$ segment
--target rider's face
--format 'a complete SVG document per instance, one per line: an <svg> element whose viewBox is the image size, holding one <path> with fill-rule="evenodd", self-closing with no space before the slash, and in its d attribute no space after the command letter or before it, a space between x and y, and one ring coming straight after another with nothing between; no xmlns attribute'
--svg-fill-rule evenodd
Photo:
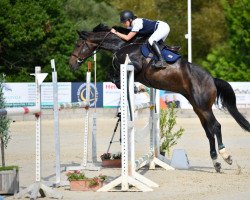
<svg viewBox="0 0 250 200"><path fill-rule="evenodd" d="M124 22L123 21L123 25L127 28L131 27L130 26L130 21L128 20Z"/></svg>

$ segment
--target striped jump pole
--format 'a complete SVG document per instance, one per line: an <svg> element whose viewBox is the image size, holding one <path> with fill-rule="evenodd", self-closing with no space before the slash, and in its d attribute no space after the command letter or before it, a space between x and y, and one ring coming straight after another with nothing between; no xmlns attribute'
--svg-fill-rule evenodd
<svg viewBox="0 0 250 200"><path fill-rule="evenodd" d="M74 102L72 103L60 103L58 106L59 110L65 109L69 109L82 108L87 108L89 107L89 103L85 102Z"/></svg>
<svg viewBox="0 0 250 200"><path fill-rule="evenodd" d="M0 116L15 116L19 115L34 114L39 114L40 112L40 108L38 107L20 107L18 108L6 108L0 109Z"/></svg>

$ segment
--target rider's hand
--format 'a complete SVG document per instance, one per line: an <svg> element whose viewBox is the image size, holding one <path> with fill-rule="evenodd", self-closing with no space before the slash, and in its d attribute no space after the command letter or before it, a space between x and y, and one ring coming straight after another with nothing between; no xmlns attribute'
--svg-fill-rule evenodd
<svg viewBox="0 0 250 200"><path fill-rule="evenodd" d="M116 34L117 31L116 30L112 28L111 31L112 33Z"/></svg>

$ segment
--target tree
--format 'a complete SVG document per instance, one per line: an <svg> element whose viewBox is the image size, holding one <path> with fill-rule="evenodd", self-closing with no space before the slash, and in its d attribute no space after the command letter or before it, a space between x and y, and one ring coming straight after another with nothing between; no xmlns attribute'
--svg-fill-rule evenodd
<svg viewBox="0 0 250 200"><path fill-rule="evenodd" d="M61 8L64 6L64 1L58 0L51 1L49 0L40 0L36 1L30 0L18 0L14 1L8 0L0 0L0 7L0 72L5 72L7 81L31 81L29 74L34 72L34 66L42 66L44 72L51 72L50 59L55 58L57 62L57 68L59 76L59 80L73 80L74 76L70 71L68 65L68 59L72 49L72 45L76 38L72 24L66 17L65 11Z"/></svg>
<svg viewBox="0 0 250 200"><path fill-rule="evenodd" d="M110 2L119 10L129 9L133 10L138 17L143 17L156 20L162 20L167 22L170 26L170 32L168 37L165 43L172 45L181 45L181 53L184 58L187 58L187 41L184 36L187 34L187 1L156 0L131 1L133 0L126 1L120 0L116 1L114 0ZM211 48L217 44L222 42L225 38L227 34L226 33L225 18L220 3L216 0L203 1L197 0L192 0L192 37L193 61L198 64L201 64L201 60L205 59Z"/></svg>
<svg viewBox="0 0 250 200"><path fill-rule="evenodd" d="M0 116L0 138L1 154L2 166L5 167L5 148L7 148L7 145L10 139L9 130L10 121L7 116ZM3 94L4 84L5 80L5 76L3 74L0 78L0 109L5 108L5 100Z"/></svg>
<svg viewBox="0 0 250 200"><path fill-rule="evenodd" d="M118 13L116 9L106 3L102 1L97 2L93 0L67 0L65 7L66 12L69 18L73 23L73 30L81 30L90 31L96 26L101 23L103 23L111 27L118 23ZM103 81L108 80L107 76L112 66L112 54L104 51L98 52L97 61L98 65L97 66L97 81ZM87 69L87 61L81 68L74 73L77 81L85 81L85 76ZM73 33L77 36L76 32ZM89 59L92 60L92 58Z"/></svg>
<svg viewBox="0 0 250 200"><path fill-rule="evenodd" d="M228 81L250 81L250 54L249 56L250 48L250 0L239 0L231 1L221 0L224 10L226 18L228 28L229 32L228 39L223 43L214 48L211 52L207 57L207 61L202 62L206 69L210 71L212 75L217 77L222 78Z"/></svg>

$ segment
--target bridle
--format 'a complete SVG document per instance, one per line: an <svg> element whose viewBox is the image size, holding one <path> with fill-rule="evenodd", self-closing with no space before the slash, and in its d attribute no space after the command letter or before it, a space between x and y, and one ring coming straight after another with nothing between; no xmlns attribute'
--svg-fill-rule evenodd
<svg viewBox="0 0 250 200"><path fill-rule="evenodd" d="M100 43L98 45L94 51L88 56L86 58L89 57L90 57L97 53L100 49L100 48L104 41L111 32L109 31L104 37ZM80 64L83 63L85 58L82 57L83 56L79 56L73 53L70 55L73 56L77 58L77 62ZM80 46L80 50L82 50L83 46L85 45L87 46L89 50L91 50L89 46L86 41L87 40L82 39L82 42Z"/></svg>

